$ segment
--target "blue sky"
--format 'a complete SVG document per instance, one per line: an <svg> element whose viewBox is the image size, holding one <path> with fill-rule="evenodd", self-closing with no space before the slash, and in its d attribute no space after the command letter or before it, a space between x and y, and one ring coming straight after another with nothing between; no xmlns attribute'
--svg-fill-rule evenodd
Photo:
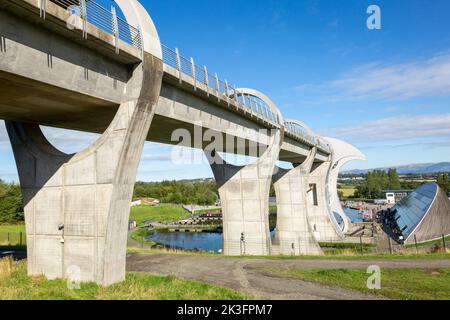
<svg viewBox="0 0 450 320"><path fill-rule="evenodd" d="M450 161L450 24L448 20L450 1L446 0L371 0L299 0L217 1L146 0L142 2L154 20L162 42L169 47L178 47L182 55L195 58L196 63L207 65L209 70L218 73L220 77L241 87L252 87L264 92L276 102L286 118L297 118L309 124L317 133L341 138L359 147L370 159L366 162L353 162L344 169L367 168L414 163ZM199 178L213 176L208 165L175 165L170 159L171 147L147 143L138 176L142 180ZM51 140L65 151L75 151L96 138L90 135L46 130ZM0 129L0 177L7 180L17 179L16 169L2 123ZM382 14L382 30L367 30L367 7L372 4L380 6Z"/></svg>

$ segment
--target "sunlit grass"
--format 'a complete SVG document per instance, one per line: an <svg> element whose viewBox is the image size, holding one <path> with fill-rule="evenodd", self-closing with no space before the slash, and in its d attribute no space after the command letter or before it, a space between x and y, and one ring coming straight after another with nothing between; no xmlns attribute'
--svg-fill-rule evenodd
<svg viewBox="0 0 450 320"><path fill-rule="evenodd" d="M303 280L316 282L327 285L356 290L364 293L380 295L391 299L410 300L446 300L450 299L450 268L434 269L381 269L381 290L373 290L368 288L367 283L368 279L371 275L364 270L350 269L323 269L279 268L263 267L261 269L269 273Z"/></svg>
<svg viewBox="0 0 450 320"><path fill-rule="evenodd" d="M11 245L18 245L20 241L20 235L22 232L22 243L24 246L26 242L26 238L25 225L23 224L0 224L0 246Z"/></svg>
<svg viewBox="0 0 450 320"><path fill-rule="evenodd" d="M0 300L118 300L116 299L125 300L242 300L254 298L248 295L240 293L230 289L215 286L200 282L187 280L172 276L167 277L136 273L128 273L124 282L107 287L103 287L93 283L82 283L80 290L70 290L67 285L67 281L63 280L47 280L44 276L34 277L29 277L26 272L26 264L22 262L15 265L11 274L0 279Z"/></svg>
<svg viewBox="0 0 450 320"><path fill-rule="evenodd" d="M180 220L187 218L190 214L184 209L180 206L159 206L139 205L131 208L130 219L136 221L138 225L146 221L166 222L170 222Z"/></svg>

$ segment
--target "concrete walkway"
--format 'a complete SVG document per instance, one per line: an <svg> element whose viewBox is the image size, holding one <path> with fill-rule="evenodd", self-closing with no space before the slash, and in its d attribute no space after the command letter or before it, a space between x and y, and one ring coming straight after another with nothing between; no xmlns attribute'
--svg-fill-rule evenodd
<svg viewBox="0 0 450 320"><path fill-rule="evenodd" d="M433 268L450 267L450 260L404 260L400 261L378 260L273 260L239 259L219 257L193 256L162 254L133 254L127 258L127 271L138 272L143 272L161 275L174 275L189 279L201 281L229 288L269 299L316 300L330 299L335 300L356 300L379 299L381 297L368 295L356 291L326 286L315 283L269 274L258 269L263 266L272 267L326 268L333 269L339 268L350 269L365 269L369 266L376 265L382 268Z"/></svg>

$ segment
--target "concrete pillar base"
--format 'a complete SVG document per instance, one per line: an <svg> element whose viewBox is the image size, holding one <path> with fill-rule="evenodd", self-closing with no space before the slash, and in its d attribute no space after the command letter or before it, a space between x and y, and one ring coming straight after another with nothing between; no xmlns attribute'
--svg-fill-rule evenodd
<svg viewBox="0 0 450 320"><path fill-rule="evenodd" d="M274 244L279 245L279 254L284 255L322 255L323 253L313 235L308 218L307 211L307 205L308 175L311 170L316 154L316 149L313 149L305 161L291 170L287 170L279 169L278 174L274 178L274 185L277 198L277 229Z"/></svg>
<svg viewBox="0 0 450 320"><path fill-rule="evenodd" d="M331 199L327 189L328 174L332 164L330 160L320 164L314 164L310 173L308 182L309 186L307 194L308 200L308 205L307 209L309 221L314 235L318 242L339 242L343 240L345 236L335 218L331 208Z"/></svg>
<svg viewBox="0 0 450 320"><path fill-rule="evenodd" d="M12 145L18 169L24 201L27 237L28 259L28 275L44 275L51 279L68 277L82 281L94 281L103 285L108 285L125 280L125 265L127 233L131 199L138 167L143 147L154 113L162 82L162 61L146 53L142 65L137 67L129 84L130 100L121 104L117 113L109 127L98 140L85 150L73 155L67 155L55 149L45 138L38 125L13 122L5 122Z"/></svg>
<svg viewBox="0 0 450 320"><path fill-rule="evenodd" d="M245 166L235 166L227 163L214 151L205 150L206 155L210 162L217 184L222 205L223 217L223 232L224 254L230 256L251 255L266 256L271 254L271 240L269 226L269 198L272 175L273 175L281 144L281 133L278 129L271 138L271 144L267 150L255 163Z"/></svg>

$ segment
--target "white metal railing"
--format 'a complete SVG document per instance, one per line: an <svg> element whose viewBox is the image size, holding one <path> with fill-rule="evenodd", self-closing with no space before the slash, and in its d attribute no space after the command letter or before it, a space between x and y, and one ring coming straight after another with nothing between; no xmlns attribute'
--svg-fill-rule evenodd
<svg viewBox="0 0 450 320"><path fill-rule="evenodd" d="M119 51L119 40L139 49L142 50L143 44L142 35L139 28L131 25L121 18L117 16L115 8L108 9L94 1L90 0L48 0L64 8L70 13L82 18L83 22L83 36L87 38L86 23L89 23L106 32L114 36L116 40L116 51Z"/></svg>
<svg viewBox="0 0 450 320"><path fill-rule="evenodd" d="M318 145L318 138L308 133L308 130L299 124L298 123L290 122L286 122L285 124L285 128L288 133L297 138L305 140L313 145Z"/></svg>
<svg viewBox="0 0 450 320"><path fill-rule="evenodd" d="M301 125L297 123L291 122L286 122L285 124L285 128L288 133L292 136L296 137L298 140L302 140L307 142L318 147L319 149L328 153L331 153L331 147L325 142L317 136L311 135L306 128L305 128Z"/></svg>
<svg viewBox="0 0 450 320"><path fill-rule="evenodd" d="M258 97L240 92L236 88L236 86L230 87L228 81L219 79L217 75L209 72L205 65L202 67L194 63L194 58L188 59L180 55L178 49L173 50L162 44L163 62L177 70L179 73L181 82L183 75L191 78L194 82L195 89L197 83L202 84L206 87L207 94L215 94L219 100L223 100L229 103L232 101L242 109L246 110L259 118L276 126L281 125L278 117L265 102ZM83 22L83 36L87 37L86 24L87 22L114 36L116 40L115 43L117 54L119 51L119 39L128 44L141 50L143 46L142 34L139 27L133 27L117 15L114 6L109 10L96 2L92 0L48 0L64 8L71 13L82 18ZM330 147L322 141L316 137L309 135L303 126L293 123L285 123L287 132L297 139L317 146L326 152L330 152ZM45 17L45 13L40 15Z"/></svg>
<svg viewBox="0 0 450 320"><path fill-rule="evenodd" d="M206 66L201 67L195 63L193 58L189 59L181 56L178 49L172 49L162 44L163 62L169 66L175 69L179 72L180 80L181 82L183 77L188 77L194 81L194 85L201 84L205 86L208 94L216 94L221 100L226 101L232 100L241 108L272 124L279 125L279 119L272 111L268 104L258 97L248 94L239 91L236 86L230 87L228 81L222 80L215 74L210 73L206 67Z"/></svg>

